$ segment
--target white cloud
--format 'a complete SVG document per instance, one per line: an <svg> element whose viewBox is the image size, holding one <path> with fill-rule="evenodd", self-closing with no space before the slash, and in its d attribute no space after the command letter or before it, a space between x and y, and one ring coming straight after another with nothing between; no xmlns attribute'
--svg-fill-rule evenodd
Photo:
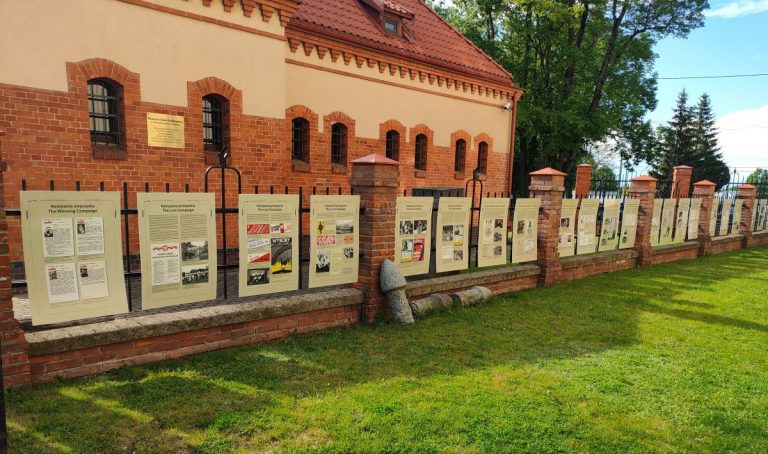
<svg viewBox="0 0 768 454"><path fill-rule="evenodd" d="M731 167L745 167L752 168L757 167L768 168L768 105L757 108L739 111L728 114L719 118L716 123L719 130L719 141L726 163Z"/></svg>
<svg viewBox="0 0 768 454"><path fill-rule="evenodd" d="M733 18L747 15L756 14L768 11L768 0L737 0L706 12L706 16L710 17Z"/></svg>

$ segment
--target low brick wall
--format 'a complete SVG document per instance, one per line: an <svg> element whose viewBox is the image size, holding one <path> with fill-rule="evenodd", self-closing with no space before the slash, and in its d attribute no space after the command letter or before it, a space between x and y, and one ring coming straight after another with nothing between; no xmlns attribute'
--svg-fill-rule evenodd
<svg viewBox="0 0 768 454"><path fill-rule="evenodd" d="M730 235L732 236L720 237L712 239L711 254L717 254L731 251L741 249L745 240L745 235Z"/></svg>
<svg viewBox="0 0 768 454"><path fill-rule="evenodd" d="M453 275L413 281L409 282L406 288L406 294L410 300L438 293L450 294L476 286L483 286L489 288L493 294L499 294L536 288L540 271L540 267L534 264L524 264L508 266L490 270Z"/></svg>
<svg viewBox="0 0 768 454"><path fill-rule="evenodd" d="M578 279L598 274L613 272L634 268L637 264L638 252L633 250L618 250L616 251L609 251L586 255L569 257L560 259L562 267L561 281L566 281Z"/></svg>
<svg viewBox="0 0 768 454"><path fill-rule="evenodd" d="M754 247L768 245L768 230L760 232L754 233L748 240L747 247Z"/></svg>
<svg viewBox="0 0 768 454"><path fill-rule="evenodd" d="M357 323L360 319L362 292L351 287L290 297L194 309L170 314L155 314L37 332L26 333L31 367L31 383L43 383L58 377L69 378L108 371L116 368L177 358L230 347L263 342L309 332Z"/></svg>
<svg viewBox="0 0 768 454"><path fill-rule="evenodd" d="M699 253L698 248L698 242L694 241L690 241L684 243L657 247L653 249L653 256L652 263L655 264L667 263L677 261L697 258Z"/></svg>

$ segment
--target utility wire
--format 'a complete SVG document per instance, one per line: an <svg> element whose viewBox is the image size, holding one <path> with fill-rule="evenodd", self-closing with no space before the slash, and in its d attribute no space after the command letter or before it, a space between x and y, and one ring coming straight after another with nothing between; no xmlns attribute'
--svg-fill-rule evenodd
<svg viewBox="0 0 768 454"><path fill-rule="evenodd" d="M698 79L710 79L733 78L738 78L755 77L768 76L768 73L757 73L753 74L747 74L725 75L703 76L692 76L670 77L657 77L657 80L675 80Z"/></svg>

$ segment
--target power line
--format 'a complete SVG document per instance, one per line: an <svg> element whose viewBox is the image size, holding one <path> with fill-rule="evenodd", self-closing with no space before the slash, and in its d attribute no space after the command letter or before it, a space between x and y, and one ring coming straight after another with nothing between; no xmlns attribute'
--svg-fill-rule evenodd
<svg viewBox="0 0 768 454"><path fill-rule="evenodd" d="M675 80L698 79L710 79L733 78L738 78L755 77L768 76L768 73L757 73L753 74L747 74L725 75L701 76L692 76L670 77L657 77L657 80Z"/></svg>

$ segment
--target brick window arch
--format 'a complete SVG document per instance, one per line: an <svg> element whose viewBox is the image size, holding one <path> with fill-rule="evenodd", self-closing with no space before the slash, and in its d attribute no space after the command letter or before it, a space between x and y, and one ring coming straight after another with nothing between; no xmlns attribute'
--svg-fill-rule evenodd
<svg viewBox="0 0 768 454"><path fill-rule="evenodd" d="M301 117L297 117L291 120L292 128L292 141L291 154L292 160L303 162L309 164L310 134L310 122L305 118Z"/></svg>
<svg viewBox="0 0 768 454"><path fill-rule="evenodd" d="M415 170L426 171L427 169L427 160L428 138L425 134L418 134L415 139Z"/></svg>
<svg viewBox="0 0 768 454"><path fill-rule="evenodd" d="M98 147L106 147L123 148L125 144L124 121L124 110L122 94L122 86L113 80L105 78L88 79L87 87L89 122L90 137L92 145Z"/></svg>
<svg viewBox="0 0 768 454"><path fill-rule="evenodd" d="M400 133L395 130L389 130L386 134L386 157L394 160L399 161Z"/></svg>
<svg viewBox="0 0 768 454"><path fill-rule="evenodd" d="M478 157L477 166L478 172L482 174L486 174L487 172L488 147L488 142L483 141L478 144Z"/></svg>
<svg viewBox="0 0 768 454"><path fill-rule="evenodd" d="M348 129L345 124L337 122L332 125L331 130L331 160L332 164L346 165L347 160L348 140Z"/></svg>
<svg viewBox="0 0 768 454"><path fill-rule="evenodd" d="M454 171L457 173L464 173L465 169L466 153L466 140L462 139L458 139L455 143L455 148Z"/></svg>
<svg viewBox="0 0 768 454"><path fill-rule="evenodd" d="M202 97L202 113L203 135L204 150L208 153L218 153L226 148L231 153L229 138L229 101L221 95L214 94L210 94Z"/></svg>

